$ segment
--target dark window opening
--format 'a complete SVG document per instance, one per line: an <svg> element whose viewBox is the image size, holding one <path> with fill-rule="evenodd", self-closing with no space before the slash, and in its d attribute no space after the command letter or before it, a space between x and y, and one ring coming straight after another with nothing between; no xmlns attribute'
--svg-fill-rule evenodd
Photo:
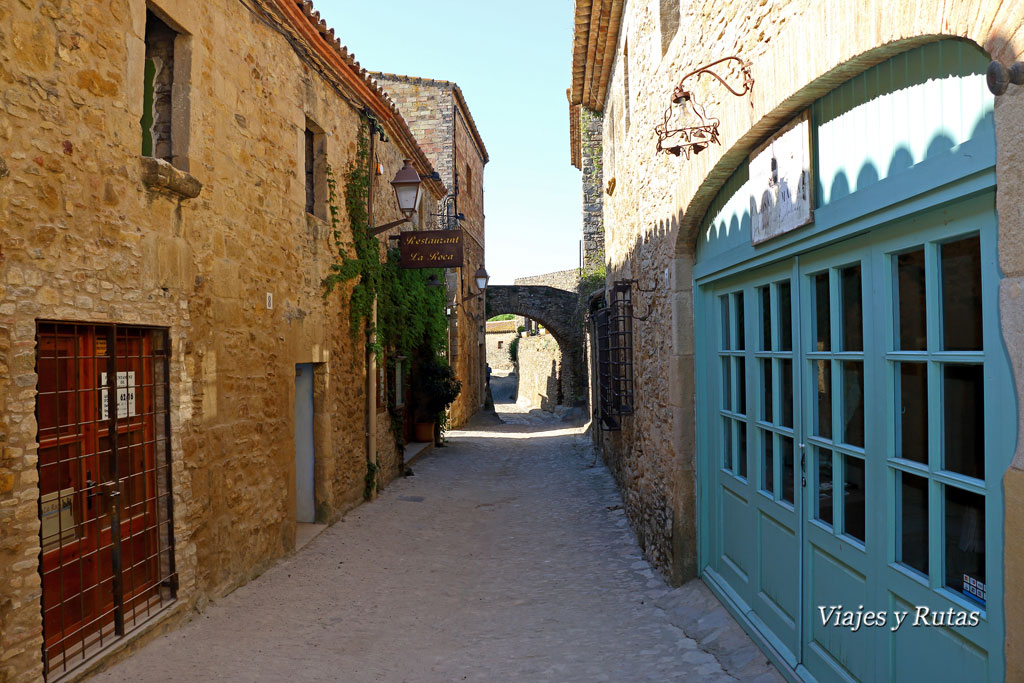
<svg viewBox="0 0 1024 683"><path fill-rule="evenodd" d="M315 207L315 189L314 160L315 156L314 147L314 132L306 127L305 134L305 193L306 197L305 206L306 213L314 213Z"/></svg>
<svg viewBox="0 0 1024 683"><path fill-rule="evenodd" d="M620 416L632 415L634 406L632 353L633 349L632 329L633 313L631 298L631 281L617 281L610 291L611 299L608 307L592 312L598 369L600 416L602 428L608 431L617 431L621 429Z"/></svg>
<svg viewBox="0 0 1024 683"><path fill-rule="evenodd" d="M304 140L305 212L326 220L326 160L325 137L323 130L307 118Z"/></svg>
<svg viewBox="0 0 1024 683"><path fill-rule="evenodd" d="M661 40L661 52L663 57L666 53L671 42L678 31L680 22L680 4L679 0L660 0L659 13Z"/></svg>
<svg viewBox="0 0 1024 683"><path fill-rule="evenodd" d="M170 163L173 155L172 144L172 130L175 42L178 34L152 12L147 10L145 36L145 56L142 118L140 122L142 131L142 155L162 159Z"/></svg>

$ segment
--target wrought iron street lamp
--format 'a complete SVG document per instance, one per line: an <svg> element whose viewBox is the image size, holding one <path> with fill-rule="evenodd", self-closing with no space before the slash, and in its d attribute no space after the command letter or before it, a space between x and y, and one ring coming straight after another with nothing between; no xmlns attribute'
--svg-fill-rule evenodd
<svg viewBox="0 0 1024 683"><path fill-rule="evenodd" d="M408 218L418 209L422 198L422 185L420 177L409 159L405 159L403 167L398 172L391 183L394 189L400 210Z"/></svg>
<svg viewBox="0 0 1024 683"><path fill-rule="evenodd" d="M484 267L481 266L474 275L477 286L481 294L485 290L489 281L489 276Z"/></svg>
<svg viewBox="0 0 1024 683"><path fill-rule="evenodd" d="M419 208L423 195L422 180L409 159L404 159L404 166L400 169L391 183L394 189L399 208L406 217L389 223L371 228L371 234L376 235L402 224L411 221L412 216Z"/></svg>
<svg viewBox="0 0 1024 683"><path fill-rule="evenodd" d="M489 281L489 275L482 265L474 274L474 279L479 291L475 294L469 295L464 295L462 300L459 305L464 307L465 303L481 296L485 293L486 288Z"/></svg>

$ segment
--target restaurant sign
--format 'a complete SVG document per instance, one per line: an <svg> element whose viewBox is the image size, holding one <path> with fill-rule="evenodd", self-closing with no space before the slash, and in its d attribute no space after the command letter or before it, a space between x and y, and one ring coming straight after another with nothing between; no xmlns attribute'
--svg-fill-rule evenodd
<svg viewBox="0 0 1024 683"><path fill-rule="evenodd" d="M446 268L461 267L463 263L463 230L432 230L430 231L413 231L401 233L399 239L401 258L400 264L402 268L412 269L421 268Z"/></svg>

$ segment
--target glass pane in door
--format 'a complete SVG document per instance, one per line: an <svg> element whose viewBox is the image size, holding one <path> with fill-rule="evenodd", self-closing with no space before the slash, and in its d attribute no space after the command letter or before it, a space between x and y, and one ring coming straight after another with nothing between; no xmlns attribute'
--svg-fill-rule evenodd
<svg viewBox="0 0 1024 683"><path fill-rule="evenodd" d="M842 351L863 351L863 318L861 276L861 266L857 264L843 268L840 272L841 315L840 319L842 332Z"/></svg>
<svg viewBox="0 0 1024 683"><path fill-rule="evenodd" d="M927 366L923 363L896 363L896 373L898 380L898 395L897 399L899 435L899 457L924 464L928 463L928 399Z"/></svg>
<svg viewBox="0 0 1024 683"><path fill-rule="evenodd" d="M951 486L944 486L945 494L945 585L958 592L982 602L986 601L985 530L985 519L984 496Z"/></svg>
<svg viewBox="0 0 1024 683"><path fill-rule="evenodd" d="M943 351L982 350L982 310L980 241L977 234L967 238L941 245L941 257L942 299L941 306L943 325Z"/></svg>
<svg viewBox="0 0 1024 683"><path fill-rule="evenodd" d="M896 323L898 350L922 350L926 348L926 296L925 255L923 247L915 250L900 254L896 257L897 303L897 318Z"/></svg>
<svg viewBox="0 0 1024 683"><path fill-rule="evenodd" d="M843 455L843 532L863 542L865 541L865 515L866 511L865 482L865 461L859 458L849 455Z"/></svg>
<svg viewBox="0 0 1024 683"><path fill-rule="evenodd" d="M984 387L983 366L976 365L944 364L943 369L943 380L942 395L944 406L943 447L944 448L944 469L979 479L984 479Z"/></svg>
<svg viewBox="0 0 1024 683"><path fill-rule="evenodd" d="M901 471L897 476L898 495L900 520L899 519L900 533L897 542L897 561L927 576L929 568L928 479Z"/></svg>

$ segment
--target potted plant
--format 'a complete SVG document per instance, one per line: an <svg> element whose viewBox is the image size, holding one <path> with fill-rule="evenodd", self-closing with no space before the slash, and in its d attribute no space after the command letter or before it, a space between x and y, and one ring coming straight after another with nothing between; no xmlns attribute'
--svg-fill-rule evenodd
<svg viewBox="0 0 1024 683"><path fill-rule="evenodd" d="M461 383L455 376L453 369L443 360L433 358L419 365L417 375L417 419L414 428L416 441L439 441L438 423L443 419L445 412L457 397L461 389Z"/></svg>

